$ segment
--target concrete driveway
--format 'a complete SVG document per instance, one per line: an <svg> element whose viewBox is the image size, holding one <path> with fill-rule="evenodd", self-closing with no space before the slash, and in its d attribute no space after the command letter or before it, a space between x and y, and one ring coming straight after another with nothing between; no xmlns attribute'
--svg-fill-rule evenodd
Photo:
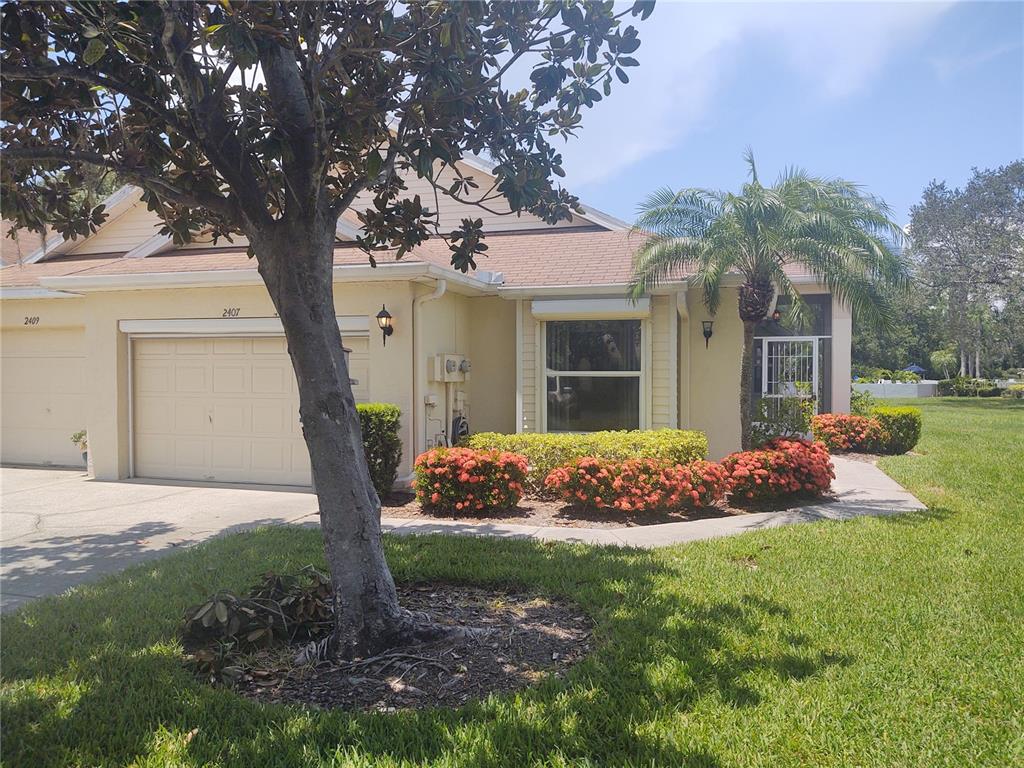
<svg viewBox="0 0 1024 768"><path fill-rule="evenodd" d="M250 487L199 486L160 480L105 482L90 480L84 471L3 467L0 473L0 607L4 612L34 597L63 592L71 586L122 570L132 563L222 534L267 525L317 521L316 496L305 490L264 486Z"/></svg>

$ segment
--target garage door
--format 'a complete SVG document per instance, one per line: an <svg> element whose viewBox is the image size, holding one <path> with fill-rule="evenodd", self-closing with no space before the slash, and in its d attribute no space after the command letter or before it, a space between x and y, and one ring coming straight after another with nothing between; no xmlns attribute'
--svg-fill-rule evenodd
<svg viewBox="0 0 1024 768"><path fill-rule="evenodd" d="M81 453L68 439L73 433L86 428L86 405L84 369L84 331L80 329L29 329L3 332L0 362L0 460L8 463L83 467Z"/></svg>
<svg viewBox="0 0 1024 768"><path fill-rule="evenodd" d="M283 337L224 338L134 339L133 375L134 472L136 476L192 480L300 485L310 485L309 459L298 419L297 387ZM344 343L353 350L351 362L357 398L364 401L368 386L367 343L365 338L347 338Z"/></svg>

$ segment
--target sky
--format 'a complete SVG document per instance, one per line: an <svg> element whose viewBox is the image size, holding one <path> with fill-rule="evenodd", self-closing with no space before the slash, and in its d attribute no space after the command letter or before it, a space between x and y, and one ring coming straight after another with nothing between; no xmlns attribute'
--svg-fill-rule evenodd
<svg viewBox="0 0 1024 768"><path fill-rule="evenodd" d="M925 186L934 178L959 187L969 178L972 167L995 167L1024 156L1024 2L937 2L697 3L660 1L647 22L632 21L640 31L639 67L629 70L631 81L584 115L582 132L562 148L567 173L566 186L585 203L631 222L639 202L651 191L662 186L736 190L745 180L744 147L752 147L762 180L772 180L786 166L795 165L817 175L843 177L859 184L891 205L896 222L905 225Z"/></svg>

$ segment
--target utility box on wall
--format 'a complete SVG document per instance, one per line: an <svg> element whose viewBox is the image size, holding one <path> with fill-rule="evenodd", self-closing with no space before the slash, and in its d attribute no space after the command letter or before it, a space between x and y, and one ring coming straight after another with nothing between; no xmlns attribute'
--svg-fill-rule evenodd
<svg viewBox="0 0 1024 768"><path fill-rule="evenodd" d="M447 383L463 382L467 380L471 366L469 360L462 355L454 354L441 354L433 356L432 380L436 382Z"/></svg>

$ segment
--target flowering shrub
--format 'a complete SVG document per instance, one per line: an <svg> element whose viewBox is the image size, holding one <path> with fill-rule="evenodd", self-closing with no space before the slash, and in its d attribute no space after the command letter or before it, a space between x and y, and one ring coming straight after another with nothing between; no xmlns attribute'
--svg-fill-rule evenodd
<svg viewBox="0 0 1024 768"><path fill-rule="evenodd" d="M754 501L799 495L817 495L828 489L834 476L834 471L826 445L819 442L812 443L800 438L777 438L764 444L760 449L735 453L723 459L722 464L728 476L727 485L734 502Z"/></svg>
<svg viewBox="0 0 1024 768"><path fill-rule="evenodd" d="M823 442L830 451L875 452L886 440L885 430L876 418L847 414L826 413L813 416L811 426L814 439Z"/></svg>
<svg viewBox="0 0 1024 768"><path fill-rule="evenodd" d="M724 496L726 476L721 466L712 462L698 460L685 464L674 464L653 459L634 459L621 462L608 461L592 457L585 457L550 471L544 482L546 490L571 503L589 507L610 507L624 511L648 511L656 509L674 509L682 507L703 507L714 503Z"/></svg>
<svg viewBox="0 0 1024 768"><path fill-rule="evenodd" d="M480 512L488 509L514 507L521 500L527 468L526 457L510 452L486 451L455 447L434 449L421 454L415 461L415 488L418 500L427 509L463 512Z"/></svg>
<svg viewBox="0 0 1024 768"><path fill-rule="evenodd" d="M683 464L706 457L708 445L706 436L700 432L685 430L659 429L655 430L604 431L585 433L520 433L516 434L476 433L468 438L467 445L479 449L511 451L526 456L529 465L528 484L531 493L542 495L546 490L544 482L551 471L582 458L591 457L613 462L624 462L639 455L668 464Z"/></svg>

